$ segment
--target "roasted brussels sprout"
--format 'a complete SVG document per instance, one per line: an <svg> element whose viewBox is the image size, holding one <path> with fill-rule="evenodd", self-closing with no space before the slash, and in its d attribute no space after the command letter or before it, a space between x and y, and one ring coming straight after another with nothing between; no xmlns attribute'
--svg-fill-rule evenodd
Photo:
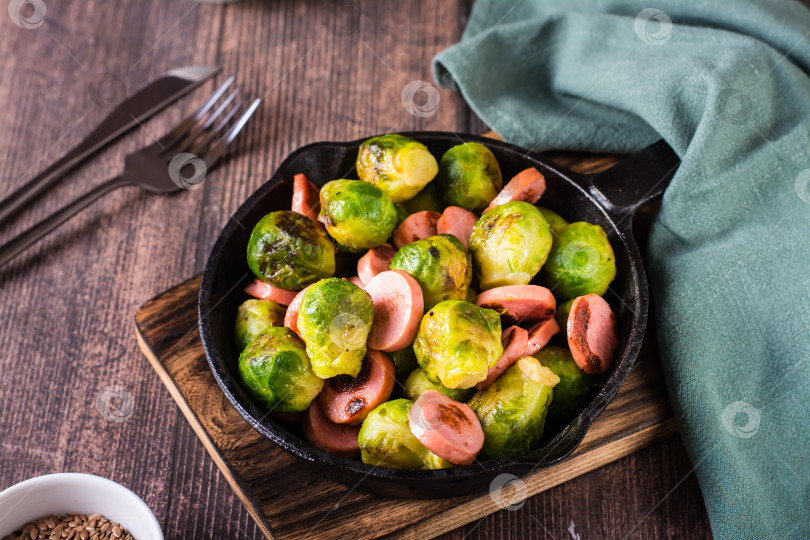
<svg viewBox="0 0 810 540"><path fill-rule="evenodd" d="M412 433L409 426L408 415L412 402L406 399L397 399L382 404L372 410L364 421L358 436L358 442L361 449L361 458L364 463L403 469L431 469L452 467L450 463L430 452Z"/></svg>
<svg viewBox="0 0 810 540"><path fill-rule="evenodd" d="M273 326L283 326L286 312L286 308L270 300L250 299L241 304L238 308L235 329L235 341L237 348L240 352L254 339L266 329Z"/></svg>
<svg viewBox="0 0 810 540"><path fill-rule="evenodd" d="M414 351L412 346L409 346L404 349L388 353L388 355L394 365L395 373L398 380L404 380L418 365Z"/></svg>
<svg viewBox="0 0 810 540"><path fill-rule="evenodd" d="M553 388L559 381L559 377L532 357L522 357L489 387L476 393L468 403L480 420L485 436L482 454L490 458L495 458L510 454L524 453L537 447L540 442L549 406L552 402Z"/></svg>
<svg viewBox="0 0 810 540"><path fill-rule="evenodd" d="M503 187L503 181L500 168L494 155L488 148L478 142L468 142L450 148L441 159L436 180L437 187L447 204L457 206L469 210L481 210L487 207Z"/></svg>
<svg viewBox="0 0 810 540"><path fill-rule="evenodd" d="M552 346L548 346L534 355L537 360L559 377L560 381L553 389L553 400L549 408L546 423L549 429L558 430L566 425L581 412L601 386L603 380L603 376L586 374L576 363L573 357L568 349Z"/></svg>
<svg viewBox="0 0 810 540"><path fill-rule="evenodd" d="M452 389L467 389L486 379L488 371L497 361L504 351L501 342L501 323L499 314L493 310L482 308L463 300L446 300L436 305L424 315L413 345L417 360L427 376L431 381Z"/></svg>
<svg viewBox="0 0 810 540"><path fill-rule="evenodd" d="M567 326L567 322L570 312L572 306L575 299L572 299L558 305L555 315L555 319L559 327L562 331L565 336Z"/></svg>
<svg viewBox="0 0 810 540"><path fill-rule="evenodd" d="M602 296L606 291L616 275L615 255L604 231L600 226L582 222L575 222L562 229L554 240L548 260L544 269L548 286L561 298L566 300L593 293Z"/></svg>
<svg viewBox="0 0 810 540"><path fill-rule="evenodd" d="M433 211L438 213L442 213L445 207L440 198L434 182L430 182L412 198L401 203L400 206L407 210L408 214L412 214L422 211Z"/></svg>
<svg viewBox="0 0 810 540"><path fill-rule="evenodd" d="M276 412L291 413L304 411L323 388L324 381L314 374L304 344L296 334L286 327L270 327L250 342L240 356L238 362L238 371L244 387L253 398L267 408Z"/></svg>
<svg viewBox="0 0 810 540"><path fill-rule="evenodd" d="M548 223L550 231L552 232L553 236L558 236L560 231L570 224L557 213L544 207L538 207L539 210Z"/></svg>
<svg viewBox="0 0 810 540"><path fill-rule="evenodd" d="M336 241L339 246L348 251L357 252L375 247L389 238L397 223L397 210L389 198L376 186L367 182L341 179L329 182L320 189L320 213L318 218L326 227L328 234Z"/></svg>
<svg viewBox="0 0 810 540"><path fill-rule="evenodd" d="M482 290L486 290L498 286L528 284L545 263L552 245L552 236L545 218L535 206L522 201L514 201L495 207L484 214L474 225L469 245Z"/></svg>
<svg viewBox="0 0 810 540"><path fill-rule="evenodd" d="M312 363L314 373L321 378L328 378L343 374L355 377L359 373L366 350L366 342L374 316L374 310L372 301L368 294L359 287L349 281L337 278L330 278L318 282L309 287L303 297L299 311L297 322L299 333L306 343L306 349Z"/></svg>
<svg viewBox="0 0 810 540"><path fill-rule="evenodd" d="M312 219L292 211L275 211L263 217L255 226L250 237L247 250L248 264L255 275L276 287L291 290L299 290L320 279L333 276L335 269L335 247L322 227Z"/></svg>
<svg viewBox="0 0 810 540"><path fill-rule="evenodd" d="M417 367L413 370L404 383L403 395L414 402L425 390L435 390L448 397L460 402L465 402L474 394L474 390L470 389L452 389L430 381L423 370Z"/></svg>
<svg viewBox="0 0 810 540"><path fill-rule="evenodd" d="M425 309L429 309L439 302L449 299L464 299L467 295L467 290L472 278L472 269L471 260L462 243L453 235L443 234L427 238L402 246L392 260L391 269L401 270L413 276L419 284L423 292Z"/></svg>
<svg viewBox="0 0 810 540"><path fill-rule="evenodd" d="M435 159L424 145L412 139L396 134L387 134L368 139L361 144L356 162L356 168L360 179L376 185L395 203L401 203L415 197L438 173L438 165Z"/></svg>

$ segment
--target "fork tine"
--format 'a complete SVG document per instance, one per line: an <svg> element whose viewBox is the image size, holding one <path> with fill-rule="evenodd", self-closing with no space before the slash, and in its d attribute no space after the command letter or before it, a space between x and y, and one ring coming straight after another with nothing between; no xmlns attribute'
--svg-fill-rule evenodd
<svg viewBox="0 0 810 540"><path fill-rule="evenodd" d="M262 101L259 97L253 101L234 123L225 135L216 142L202 158L209 170L212 168L225 152L230 144L244 127L247 123Z"/></svg>
<svg viewBox="0 0 810 540"><path fill-rule="evenodd" d="M193 126L178 144L176 149L167 147L164 152L172 149L173 152L181 152L186 151L195 140L212 125L215 120L226 110L240 92L242 90L237 86L225 99L208 117L203 123L195 122Z"/></svg>
<svg viewBox="0 0 810 540"><path fill-rule="evenodd" d="M235 80L235 76L231 76L218 88L212 94L197 110L172 129L163 137L157 142L163 150L174 145L208 112Z"/></svg>
<svg viewBox="0 0 810 540"><path fill-rule="evenodd" d="M210 142L217 136L222 133L227 125L233 118L243 107L246 99L240 99L218 123L214 128L206 132L202 138L193 144L193 146L187 151L193 154L197 154L207 147Z"/></svg>

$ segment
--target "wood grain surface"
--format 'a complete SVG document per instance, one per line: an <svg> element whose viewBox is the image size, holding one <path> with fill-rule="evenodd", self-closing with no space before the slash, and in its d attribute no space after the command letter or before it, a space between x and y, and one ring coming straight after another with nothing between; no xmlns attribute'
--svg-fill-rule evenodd
<svg viewBox="0 0 810 540"><path fill-rule="evenodd" d="M458 40L471 5L465 0L438 0L430 2L253 0L221 5L182 0L147 2L140 0L43 0L48 9L44 24L30 31L19 27L0 8L0 198L87 135L121 95L169 69L188 64L221 65L224 76L235 74L246 90L264 98L263 106L237 143L234 154L198 190L167 197L149 195L134 189L120 191L97 203L0 272L0 489L45 472L78 471L106 476L131 488L151 506L169 539L261 538L260 532L138 348L132 326L135 310L147 299L200 272L218 232L233 211L295 147L319 140L348 140L384 131L424 129L479 132L485 129L456 93L439 89L440 103L433 115L412 116L401 104L402 89L413 80L431 81L430 60L435 53ZM692 467L679 439L674 437L534 496L519 511L502 511L448 533L444 538L704 538L709 536L708 522ZM124 155L158 136L185 115L216 83L211 82L99 155L0 232L0 243L108 177L119 174Z"/></svg>

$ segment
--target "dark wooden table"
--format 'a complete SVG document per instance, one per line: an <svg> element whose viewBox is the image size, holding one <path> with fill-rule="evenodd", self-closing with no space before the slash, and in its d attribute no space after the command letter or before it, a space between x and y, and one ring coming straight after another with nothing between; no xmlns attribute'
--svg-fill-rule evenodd
<svg viewBox="0 0 810 540"><path fill-rule="evenodd" d="M484 127L457 94L442 90L435 114L422 117L410 114L401 104L402 89L413 80L431 81L430 61L434 54L459 39L470 6L468 1L403 2L245 1L223 6L192 1L144 2L140 0L44 0L48 14L39 29L21 29L0 9L0 197L71 147L104 116L117 95L174 67L193 64L222 66L224 75L235 74L245 88L265 101L226 165L212 173L202 189L168 197L148 195L134 189L120 191L99 202L0 272L0 489L36 475L64 471L88 472L110 478L135 490L155 512L168 538L258 538L258 531L138 349L133 330L133 313L145 300L199 272L222 225L245 198L264 181L291 150L312 141L352 139L383 131L426 130L482 131ZM448 534L443 538L704 538L710 535L708 520L692 467L679 438L672 438L530 499L520 511L504 511ZM67 179L9 227L0 228L0 242L120 170L123 156L175 123L213 87L212 83L140 128ZM116 386L124 389L117 399L132 397L131 415L111 422L97 408Z"/></svg>

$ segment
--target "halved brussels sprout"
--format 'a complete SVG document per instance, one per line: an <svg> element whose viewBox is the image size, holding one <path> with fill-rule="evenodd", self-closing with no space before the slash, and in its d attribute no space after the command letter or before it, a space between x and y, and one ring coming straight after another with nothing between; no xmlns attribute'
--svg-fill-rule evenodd
<svg viewBox="0 0 810 540"><path fill-rule="evenodd" d="M558 214L548 208L542 207L538 207L539 210L548 223L550 231L552 232L553 236L558 236L560 231L570 224Z"/></svg>
<svg viewBox="0 0 810 540"><path fill-rule="evenodd" d="M528 284L545 263L552 245L552 236L545 218L535 206L521 201L514 201L496 207L486 212L475 224L471 235L469 248L473 258L480 282L481 289L486 290L499 286Z"/></svg>
<svg viewBox="0 0 810 540"><path fill-rule="evenodd" d="M475 394L468 404L476 414L481 422L485 437L482 454L490 458L495 458L510 454L520 454L536 448L540 442L548 410L552 400L554 386L559 382L559 378L548 368L541 365L534 357L522 357L491 385Z"/></svg>
<svg viewBox="0 0 810 540"><path fill-rule="evenodd" d="M412 345L398 351L389 352L388 355L394 365L395 373L398 380L404 380L418 365Z"/></svg>
<svg viewBox="0 0 810 540"><path fill-rule="evenodd" d="M320 279L333 276L335 269L335 247L321 225L312 219L295 212L285 210L273 212L265 216L256 224L249 239L247 251L248 265L257 277L277 287L290 290L299 290Z"/></svg>
<svg viewBox="0 0 810 540"><path fill-rule="evenodd" d="M589 375L579 368L569 350L553 346L548 346L534 355L537 360L559 377L560 381L553 389L553 400L549 408L546 423L549 428L556 431L565 426L583 410L595 393L602 385L603 377L599 375Z"/></svg>
<svg viewBox="0 0 810 540"><path fill-rule="evenodd" d="M367 182L341 179L328 182L320 189L320 213L318 218L326 227L328 233L341 247L348 251L356 252L376 247L390 237L397 223L397 210L389 198L376 186Z"/></svg>
<svg viewBox="0 0 810 540"><path fill-rule="evenodd" d="M356 168L360 179L376 185L395 203L401 203L415 197L438 173L438 165L435 158L431 155L426 146L412 139L396 134L387 134L368 139L360 145L356 162Z"/></svg>
<svg viewBox="0 0 810 540"><path fill-rule="evenodd" d="M283 326L286 308L270 300L250 299L244 302L238 307L235 328L235 342L238 350L242 351L254 339L268 328L274 326Z"/></svg>
<svg viewBox="0 0 810 540"><path fill-rule="evenodd" d="M566 300L593 293L602 296L606 291L616 275L615 255L604 231L600 226L582 222L575 222L562 229L553 243L545 269L546 279L549 287L561 298Z"/></svg>
<svg viewBox="0 0 810 540"><path fill-rule="evenodd" d="M470 389L453 389L431 382L425 373L420 367L413 370L404 383L403 394L406 398L415 401L425 390L435 390L448 397L460 402L465 402L474 394L474 390Z"/></svg>
<svg viewBox="0 0 810 540"><path fill-rule="evenodd" d="M305 411L322 389L324 381L314 374L302 340L287 327L270 327L250 342L240 356L238 362L238 370L242 383L250 396L268 409L278 412L292 413Z"/></svg>
<svg viewBox="0 0 810 540"><path fill-rule="evenodd" d="M414 436L409 427L408 415L412 402L406 399L397 399L382 404L371 411L362 424L358 437L362 461L367 464L404 469L434 469L452 467L450 463L432 453Z"/></svg>
<svg viewBox="0 0 810 540"><path fill-rule="evenodd" d="M330 278L318 282L309 287L303 297L299 311L297 323L300 334L306 343L306 349L312 363L314 373L321 378L328 378L343 374L355 377L359 373L366 350L366 342L374 316L373 304L369 295L358 286L346 280L337 278Z"/></svg>
<svg viewBox="0 0 810 540"><path fill-rule="evenodd" d="M441 159L436 180L437 187L446 203L469 210L481 210L487 207L503 187L502 173L495 157L488 148L478 142L468 142L450 148Z"/></svg>
<svg viewBox="0 0 810 540"><path fill-rule="evenodd" d="M493 310L482 308L463 300L446 300L436 305L424 315L413 345L417 359L429 380L452 389L467 389L486 379L488 371L497 361L503 353L501 341L501 323L499 314Z"/></svg>
<svg viewBox="0 0 810 540"><path fill-rule="evenodd" d="M430 182L412 198L401 203L400 206L407 210L408 214L412 214L422 211L433 211L438 213L442 213L445 207L440 198L434 182Z"/></svg>
<svg viewBox="0 0 810 540"><path fill-rule="evenodd" d="M451 299L464 299L467 295L467 290L472 278L472 269L471 260L462 243L453 235L443 234L427 238L402 246L391 261L391 270L401 270L413 276L420 285L423 293L425 309L429 309L440 301Z"/></svg>

